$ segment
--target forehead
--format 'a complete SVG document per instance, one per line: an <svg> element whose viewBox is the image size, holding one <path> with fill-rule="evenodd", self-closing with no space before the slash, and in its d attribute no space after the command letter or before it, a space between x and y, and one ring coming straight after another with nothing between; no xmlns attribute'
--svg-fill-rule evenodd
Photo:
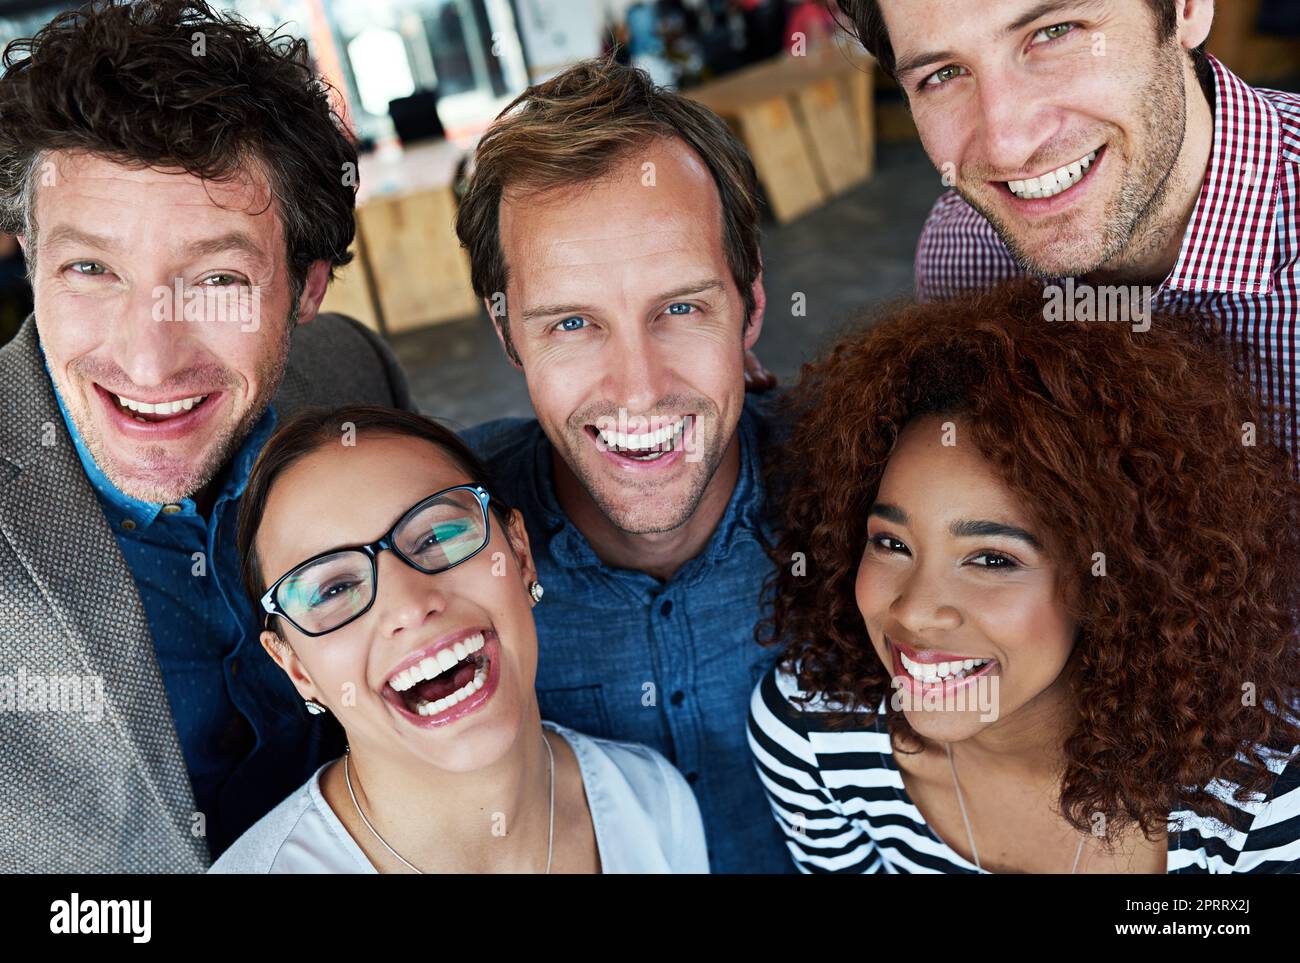
<svg viewBox="0 0 1300 963"><path fill-rule="evenodd" d="M57 220L118 224L124 230L152 229L178 239L204 235L214 229L236 228L266 237L280 237L279 219L269 180L258 163L250 163L223 180L206 180L180 169L137 167L85 152L52 152L41 159L35 172L34 207L45 225Z"/></svg>
<svg viewBox="0 0 1300 963"><path fill-rule="evenodd" d="M967 47L1004 37L1019 40L1014 27L1046 17L1063 23L1074 17L1092 17L1111 13L1115 8L1127 13L1129 7L1140 7L1144 13L1149 4L1148 0L1127 0L1117 6L1113 0L982 0L978 4L966 0L878 0L894 54L901 60L907 56L944 47Z"/></svg>
<svg viewBox="0 0 1300 963"><path fill-rule="evenodd" d="M1016 498L971 440L968 423L954 416L925 416L911 421L900 434L881 481L878 499L903 508L918 524L924 519L942 520L978 518L997 520L1018 520L1023 524L1025 513ZM944 444L945 440L955 440L955 444Z"/></svg>
<svg viewBox="0 0 1300 963"><path fill-rule="evenodd" d="M449 455L432 443L419 438L357 431L354 445L345 444L342 431L338 441L327 443L295 462L277 477L267 499L256 540L268 576L277 565L285 566L338 545L366 543L382 535L402 513L427 496L453 486L475 482Z"/></svg>
<svg viewBox="0 0 1300 963"><path fill-rule="evenodd" d="M506 194L502 200L499 219L502 242L513 280L540 274L564 274L578 269L598 277L601 269L633 263L648 271L675 272L683 262L712 264L724 259L721 231L721 205L716 185L706 164L683 141L660 139L634 149L601 179L531 194Z"/></svg>

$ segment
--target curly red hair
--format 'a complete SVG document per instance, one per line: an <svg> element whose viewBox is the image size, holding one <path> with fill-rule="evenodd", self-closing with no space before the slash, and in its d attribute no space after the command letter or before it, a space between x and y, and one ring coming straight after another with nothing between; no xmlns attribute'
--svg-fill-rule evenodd
<svg viewBox="0 0 1300 963"><path fill-rule="evenodd" d="M1061 592L1079 626L1075 656L1080 719L1066 745L1060 811L1079 831L1092 831L1094 813L1104 814L1109 836L1135 823L1149 836L1166 825L1170 812L1187 808L1226 820L1230 811L1204 788L1217 778L1231 779L1245 793L1268 791L1274 779L1257 747L1291 750L1300 740L1293 713L1300 686L1300 489L1291 455L1273 439L1287 414L1266 408L1237 371L1253 370L1245 348L1230 345L1203 320L1156 316L1144 333L1118 321L1046 321L1042 286L1018 285L963 300L893 307L873 326L845 337L821 360L804 366L800 385L786 400L793 425L771 483L786 512L771 554L778 568L765 587L773 612L757 633L763 644L784 643L782 665L796 667L803 692L834 695L851 707L877 707L890 691L890 676L871 645L855 600L854 581L867 539L867 517L900 430L915 416L940 412L962 416L966 433L1047 538L1062 574ZM920 741L901 712L887 708L893 739ZM1105 553L1106 577L1090 577L1095 551ZM790 563L802 552L807 570Z"/></svg>

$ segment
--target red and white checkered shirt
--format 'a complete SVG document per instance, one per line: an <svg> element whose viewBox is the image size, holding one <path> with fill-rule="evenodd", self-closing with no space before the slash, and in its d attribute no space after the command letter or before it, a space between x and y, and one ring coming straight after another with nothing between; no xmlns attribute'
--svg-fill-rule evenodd
<svg viewBox="0 0 1300 963"><path fill-rule="evenodd" d="M1284 411L1297 412L1300 291L1300 95L1252 88L1211 56L1216 91L1213 147L1203 187L1173 270L1153 294L1152 310L1194 310L1222 318L1227 336L1253 346L1259 367L1252 374L1258 393ZM937 200L920 237L915 266L917 296L924 300L948 298L1025 275L987 220L951 190ZM1293 416L1288 448L1300 459L1300 416Z"/></svg>

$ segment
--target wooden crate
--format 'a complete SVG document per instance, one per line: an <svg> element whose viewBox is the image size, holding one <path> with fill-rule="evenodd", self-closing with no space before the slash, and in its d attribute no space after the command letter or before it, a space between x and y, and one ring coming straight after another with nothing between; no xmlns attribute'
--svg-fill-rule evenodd
<svg viewBox="0 0 1300 963"><path fill-rule="evenodd" d="M750 152L775 217L781 224L821 205L829 198L872 175L875 155L872 61L869 57L851 55L835 47L811 57L781 56L734 73L685 93L718 113L736 130Z"/></svg>
<svg viewBox="0 0 1300 963"><path fill-rule="evenodd" d="M352 262L335 272L335 278L329 285L320 310L348 315L377 331L382 330L369 271L359 235L350 249L353 255Z"/></svg>
<svg viewBox="0 0 1300 963"><path fill-rule="evenodd" d="M358 209L358 230L364 241L385 332L391 334L434 323L471 316L480 310L471 285L468 257L460 247L454 231L455 204L451 186L402 195L373 198Z"/></svg>

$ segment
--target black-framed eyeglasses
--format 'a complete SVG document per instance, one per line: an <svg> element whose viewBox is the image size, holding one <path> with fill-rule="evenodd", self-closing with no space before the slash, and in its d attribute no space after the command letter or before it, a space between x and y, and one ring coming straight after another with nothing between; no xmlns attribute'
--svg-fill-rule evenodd
<svg viewBox="0 0 1300 963"><path fill-rule="evenodd" d="M368 544L332 549L305 560L276 580L259 600L268 624L272 614L283 618L305 635L315 637L337 630L367 613L377 596L378 553L389 548L404 563L425 574L439 574L476 556L490 542L489 493L480 484L454 486L427 497L405 512L382 538Z"/></svg>

